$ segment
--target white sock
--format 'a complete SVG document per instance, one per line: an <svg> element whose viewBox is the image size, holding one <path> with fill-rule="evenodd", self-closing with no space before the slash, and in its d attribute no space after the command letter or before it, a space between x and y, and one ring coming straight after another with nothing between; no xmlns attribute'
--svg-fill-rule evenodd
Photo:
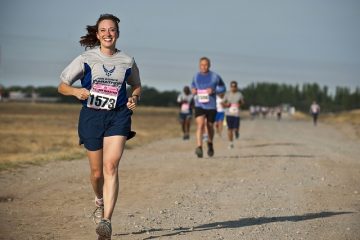
<svg viewBox="0 0 360 240"><path fill-rule="evenodd" d="M98 206L103 206L104 205L103 198L97 198L95 195L95 204Z"/></svg>

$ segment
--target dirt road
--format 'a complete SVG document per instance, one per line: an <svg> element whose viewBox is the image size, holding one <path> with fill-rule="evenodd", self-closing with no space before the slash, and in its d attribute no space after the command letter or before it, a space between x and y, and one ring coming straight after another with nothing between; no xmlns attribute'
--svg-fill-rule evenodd
<svg viewBox="0 0 360 240"><path fill-rule="evenodd" d="M120 195L113 219L113 239L264 239L360 239L360 141L348 137L342 132L329 125L320 124L314 128L310 122L285 120L281 121L259 119L254 121L243 121L240 140L236 142L235 149L227 149L227 142L219 137L215 138L215 157L199 159L194 156L194 139L185 142L180 139L167 139L149 144L141 148L127 150L120 164ZM0 172L0 239L8 240L43 239L96 239L93 222L88 218L93 206L93 196L88 177L89 170L87 160L52 162L42 166L33 166L8 172Z"/></svg>

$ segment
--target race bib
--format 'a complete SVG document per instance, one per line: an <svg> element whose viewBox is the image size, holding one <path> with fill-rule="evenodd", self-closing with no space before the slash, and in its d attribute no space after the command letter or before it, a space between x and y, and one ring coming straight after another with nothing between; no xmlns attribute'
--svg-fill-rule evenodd
<svg viewBox="0 0 360 240"><path fill-rule="evenodd" d="M229 108L229 113L234 114L234 115L239 113L239 104L231 104Z"/></svg>
<svg viewBox="0 0 360 240"><path fill-rule="evenodd" d="M190 113L190 104L188 103L183 103L181 106L181 113Z"/></svg>
<svg viewBox="0 0 360 240"><path fill-rule="evenodd" d="M117 87L94 83L90 91L90 95L87 102L87 107L95 109L98 109L111 110L115 108L118 94L119 91Z"/></svg>
<svg viewBox="0 0 360 240"><path fill-rule="evenodd" d="M198 101L201 103L208 103L210 100L209 95L206 89L198 89L197 92L198 97Z"/></svg>

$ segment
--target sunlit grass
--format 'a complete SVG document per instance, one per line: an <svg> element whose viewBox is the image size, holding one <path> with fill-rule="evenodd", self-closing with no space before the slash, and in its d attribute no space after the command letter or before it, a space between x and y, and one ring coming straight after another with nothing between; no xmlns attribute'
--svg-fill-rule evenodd
<svg viewBox="0 0 360 240"><path fill-rule="evenodd" d="M72 104L43 104L21 103L7 103L0 103L0 170L22 166L26 164L40 164L52 160L70 160L84 158L86 153L83 147L78 145L78 138L77 131L78 117L81 106ZM126 144L128 149L136 148L152 141L167 137L179 136L180 127L177 122L177 109L165 108L139 107L135 112L133 116L133 130L137 131L137 136Z"/></svg>

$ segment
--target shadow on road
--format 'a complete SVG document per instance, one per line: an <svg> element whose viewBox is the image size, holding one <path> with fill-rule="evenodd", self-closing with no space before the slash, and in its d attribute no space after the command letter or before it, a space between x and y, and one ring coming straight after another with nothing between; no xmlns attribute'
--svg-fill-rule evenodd
<svg viewBox="0 0 360 240"><path fill-rule="evenodd" d="M242 155L224 156L216 156L211 158L214 159L218 159L235 158L240 158L238 159L245 158L312 158L316 157L313 155L309 155L293 154L287 154L283 155L277 154L264 154L262 155Z"/></svg>
<svg viewBox="0 0 360 240"><path fill-rule="evenodd" d="M277 143L272 143L260 144L245 146L242 148L257 148L271 146L299 146L303 144L294 143L290 143L286 142L283 143L279 142Z"/></svg>
<svg viewBox="0 0 360 240"><path fill-rule="evenodd" d="M114 236L120 236L134 234L132 235L145 234L149 234L157 232L165 231L169 231L171 232L158 235L154 235L142 238L143 240L152 239L162 237L179 235L183 235L191 232L200 231L206 231L216 229L221 229L238 228L250 226L260 225L269 223L280 222L296 222L309 220L321 218L325 218L337 215L350 214L354 212L320 212L318 213L310 213L302 215L289 216L271 217L247 218L242 218L235 220L224 221L220 222L216 222L185 228L163 229L155 229L153 228L136 232L119 234L114 234Z"/></svg>

